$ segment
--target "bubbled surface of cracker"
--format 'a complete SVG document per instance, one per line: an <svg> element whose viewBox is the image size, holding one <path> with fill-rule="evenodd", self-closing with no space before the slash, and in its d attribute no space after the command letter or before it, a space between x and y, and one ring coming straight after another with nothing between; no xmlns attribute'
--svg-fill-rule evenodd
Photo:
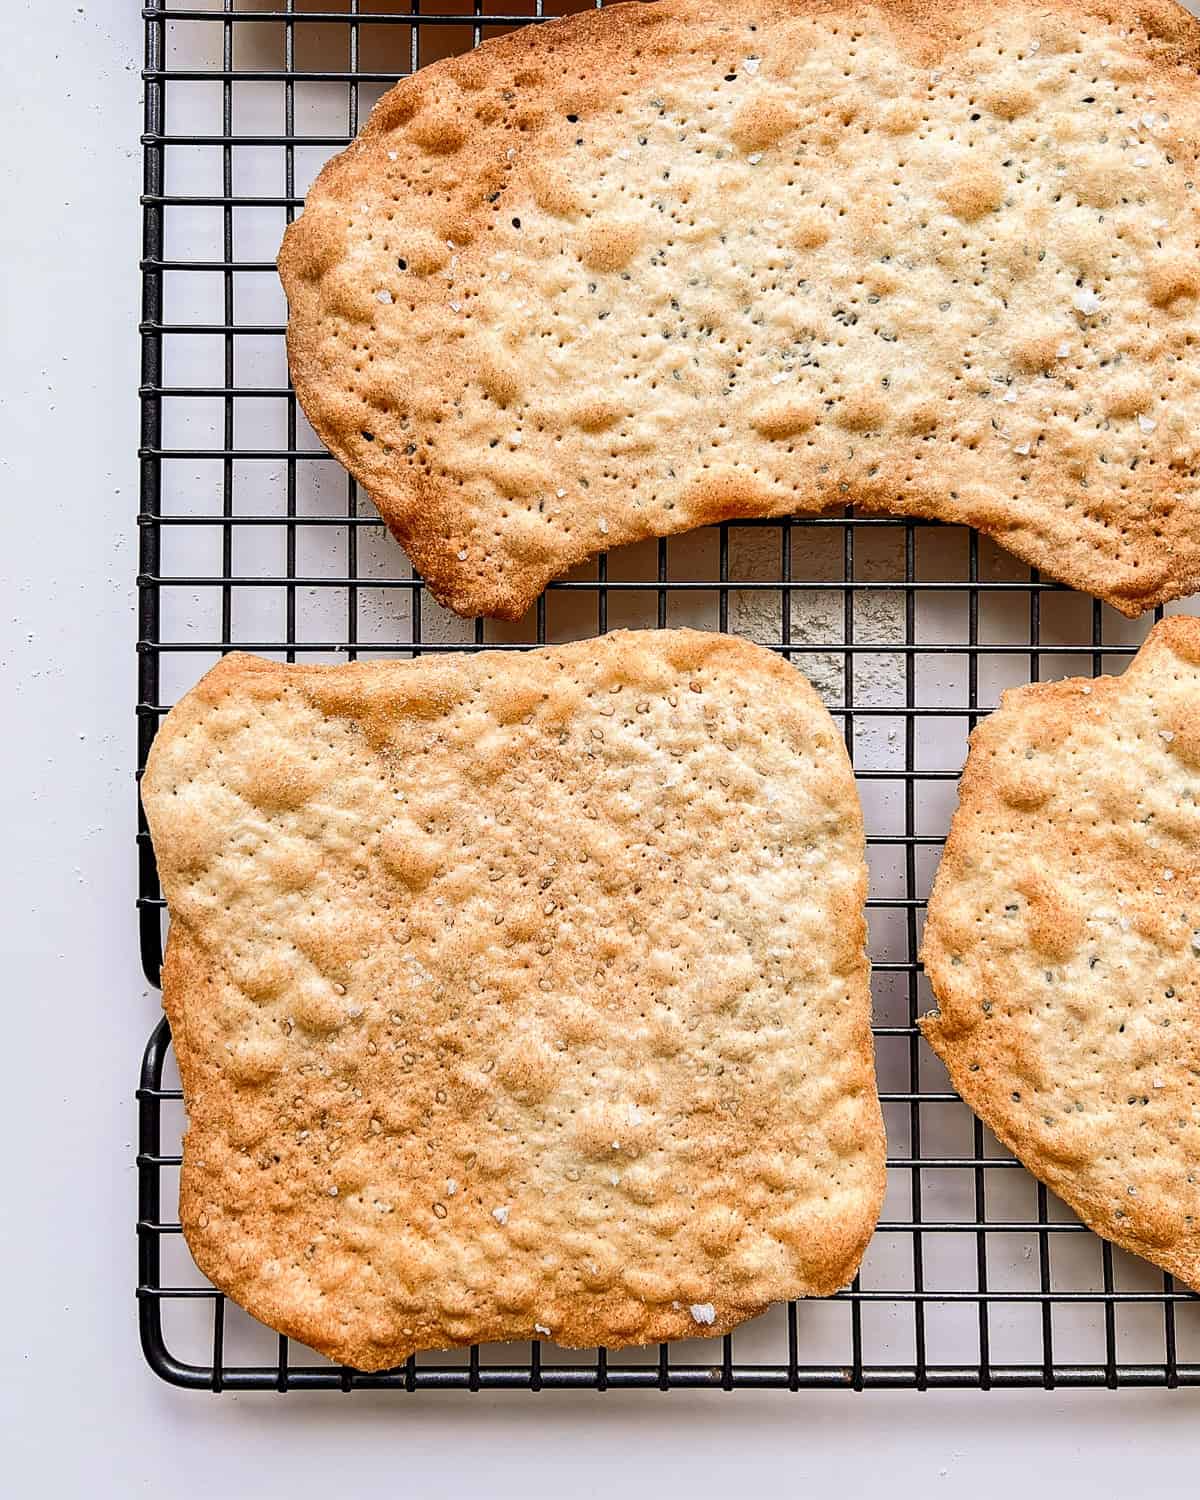
<svg viewBox="0 0 1200 1500"><path fill-rule="evenodd" d="M723 519L805 513L843 503L976 525L1027 561L1131 614L1200 585L1200 365L1194 356L1200 316L1196 193L1200 24L1171 1L884 0L873 6L815 0L663 0L614 8L515 33L400 82L378 105L357 141L323 170L280 252L294 384L317 433L365 486L439 598L460 612L518 616L550 579L598 550Z"/></svg>
<svg viewBox="0 0 1200 1500"><path fill-rule="evenodd" d="M1200 620L1176 616L1157 625L1123 676L1024 687L1004 694L1001 707L974 732L953 825L931 897L922 956L940 1009L920 1023L963 1098L1006 1145L1096 1231L1200 1289L1200 693Z"/></svg>
<svg viewBox="0 0 1200 1500"><path fill-rule="evenodd" d="M197 1262L216 1284L269 1324L360 1369L389 1367L419 1349L546 1335L565 1345L628 1344L725 1331L778 1298L830 1293L853 1276L881 1205L884 1145L870 1037L863 830L851 769L834 723L801 674L757 646L684 630L625 634L525 654L308 668L229 656L171 711L154 745L142 789L172 920L163 985L189 1113L181 1182L181 1221Z"/></svg>

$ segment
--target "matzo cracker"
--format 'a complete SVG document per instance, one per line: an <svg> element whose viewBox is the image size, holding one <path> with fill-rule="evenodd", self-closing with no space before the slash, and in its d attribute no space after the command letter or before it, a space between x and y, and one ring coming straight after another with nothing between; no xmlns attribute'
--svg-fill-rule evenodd
<svg viewBox="0 0 1200 1500"><path fill-rule="evenodd" d="M566 1345L630 1344L725 1331L776 1299L831 1292L852 1277L876 1220L883 1190L884 1144L870 1033L862 818L844 745L829 715L799 672L761 648L725 637L668 631L623 634L530 652L307 668L230 655L171 711L153 746L142 790L172 920L163 984L189 1115L181 1182L181 1221L198 1264L215 1283L273 1327L363 1370L395 1365L415 1350L545 1334Z"/></svg>

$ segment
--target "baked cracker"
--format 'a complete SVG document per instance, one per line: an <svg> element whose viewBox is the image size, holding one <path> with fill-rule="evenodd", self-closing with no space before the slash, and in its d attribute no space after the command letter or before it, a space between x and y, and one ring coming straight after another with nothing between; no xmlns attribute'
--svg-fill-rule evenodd
<svg viewBox="0 0 1200 1500"><path fill-rule="evenodd" d="M601 550L728 519L809 514L843 504L976 526L1028 563L1131 614L1200 587L1200 232L1194 187L1200 131L1200 24L1171 0L878 0L666 0L612 7L517 31L403 80L379 102L357 140L321 172L280 251L292 381L317 434L366 489L438 598L463 615L520 616L550 580Z"/></svg>
<svg viewBox="0 0 1200 1500"><path fill-rule="evenodd" d="M951 831L929 903L922 958L939 1007L919 1024L964 1100L1007 1147L1099 1234L1200 1289L1200 1041L1195 1024L1200 997L1200 620L1179 616L1159 622L1122 676L1031 685L1004 693L1000 708L974 731Z"/></svg>
<svg viewBox="0 0 1200 1500"><path fill-rule="evenodd" d="M529 651L336 666L290 666L229 655L168 714L153 747L141 788L172 920L163 983L189 1120L183 1155L179 1217L197 1263L216 1285L269 1325L361 1370L396 1365L418 1350L544 1336L566 1346L637 1344L726 1331L779 1298L829 1294L852 1278L881 1208L885 1148L870 1033L862 818L844 743L801 673L760 647L723 636L660 630Z"/></svg>

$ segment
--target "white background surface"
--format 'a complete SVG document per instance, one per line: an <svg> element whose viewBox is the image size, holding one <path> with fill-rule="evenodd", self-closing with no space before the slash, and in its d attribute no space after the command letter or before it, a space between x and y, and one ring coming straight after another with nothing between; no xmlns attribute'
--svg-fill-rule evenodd
<svg viewBox="0 0 1200 1500"><path fill-rule="evenodd" d="M967 1491L974 1496L1194 1495L1198 1392L787 1394L300 1395L210 1396L167 1389L145 1370L136 1341L133 1135L135 1067L159 1004L138 973L133 905L136 492L140 12L136 0L5 0L0 12L3 209L0 226L6 360L0 366L4 440L0 452L7 534L0 552L7 606L0 680L5 741L0 909L5 954L0 1109L5 1157L0 1222L4 1309L0 1378L3 1490L14 1495L326 1496L341 1493L440 1495L825 1493L834 1488L899 1497Z"/></svg>

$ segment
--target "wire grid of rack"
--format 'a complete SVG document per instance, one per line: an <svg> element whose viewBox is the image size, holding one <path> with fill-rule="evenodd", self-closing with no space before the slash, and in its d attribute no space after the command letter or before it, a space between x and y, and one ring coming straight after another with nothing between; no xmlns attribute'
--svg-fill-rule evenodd
<svg viewBox="0 0 1200 1500"><path fill-rule="evenodd" d="M526 647L626 626L694 625L749 635L807 670L845 730L867 816L876 1048L889 1142L889 1187L882 1220L857 1279L834 1298L781 1306L729 1336L643 1350L582 1354L538 1342L419 1356L395 1371L369 1375L335 1366L253 1322L197 1273L175 1222L182 1108L165 1020L154 1029L143 1060L139 1094L139 1308L142 1343L151 1368L174 1384L209 1389L498 1388L973 1387L1200 1384L1200 1302L1160 1273L1099 1241L1012 1160L960 1103L914 1025L930 1001L917 957L924 903L950 815L967 733L1007 687L1024 680L1121 669L1148 627L1043 581L964 529L849 514L799 521L730 524L613 553L561 580L518 625L458 621L434 603L364 496L322 449L297 407L282 354L285 310L272 263L279 238L324 158L350 141L371 104L399 75L500 32L582 6L578 1L409 0L216 0L188 5L145 4L142 380L138 770L167 707L223 652L236 646L289 660L341 660ZM144 818L139 823L141 953L147 980L158 985L165 916Z"/></svg>

